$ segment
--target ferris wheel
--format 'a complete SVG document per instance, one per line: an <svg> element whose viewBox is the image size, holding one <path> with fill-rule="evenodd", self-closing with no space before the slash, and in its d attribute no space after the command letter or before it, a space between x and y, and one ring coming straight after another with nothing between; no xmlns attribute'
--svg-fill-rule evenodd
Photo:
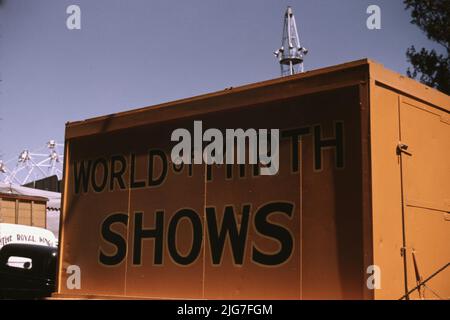
<svg viewBox="0 0 450 320"><path fill-rule="evenodd" d="M58 177L58 180L62 179L63 169L63 154L62 156L63 144L58 143L54 140L49 140L46 145L32 152L26 149L21 152L17 158L6 161L0 160L0 181L6 183L23 185L27 183L55 175Z"/></svg>

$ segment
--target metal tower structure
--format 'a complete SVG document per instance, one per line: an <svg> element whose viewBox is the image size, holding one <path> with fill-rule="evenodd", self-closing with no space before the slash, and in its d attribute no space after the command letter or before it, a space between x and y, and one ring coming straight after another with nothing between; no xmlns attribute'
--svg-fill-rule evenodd
<svg viewBox="0 0 450 320"><path fill-rule="evenodd" d="M281 76L292 75L304 71L303 64L304 56L308 53L307 49L301 46L300 41L297 30L295 18L291 7L288 6L284 16L284 22L282 40L282 47L273 53L277 58L279 62L281 69Z"/></svg>
<svg viewBox="0 0 450 320"><path fill-rule="evenodd" d="M16 159L11 159L4 162L0 159L0 181L5 183L23 185L29 182L55 175L60 179L62 179L63 167L63 156L60 149L63 145L58 143L51 139L44 147L32 152L26 149L22 151Z"/></svg>

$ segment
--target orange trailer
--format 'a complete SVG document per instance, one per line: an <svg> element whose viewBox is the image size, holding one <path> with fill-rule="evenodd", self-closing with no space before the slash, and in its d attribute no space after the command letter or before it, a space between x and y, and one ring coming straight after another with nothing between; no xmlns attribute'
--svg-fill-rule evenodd
<svg viewBox="0 0 450 320"><path fill-rule="evenodd" d="M61 223L57 297L102 298L283 299L399 299L419 284L420 288L407 295L410 299L450 297L450 235L450 97L393 72L368 59L353 62L168 103L66 124L64 183ZM173 145L170 134L177 128L192 129L195 120L202 121L204 128L228 129L275 128L280 130L279 169L276 175L261 175L259 165L174 164L170 156ZM71 265L79 266L80 287L67 286L73 277Z"/></svg>

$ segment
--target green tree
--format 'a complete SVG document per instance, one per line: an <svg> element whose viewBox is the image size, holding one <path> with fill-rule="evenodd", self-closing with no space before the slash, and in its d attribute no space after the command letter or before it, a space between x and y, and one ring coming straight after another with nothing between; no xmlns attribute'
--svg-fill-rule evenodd
<svg viewBox="0 0 450 320"><path fill-rule="evenodd" d="M408 49L406 53L408 60L412 65L412 69L408 68L407 73L409 77L416 78L419 76L420 81L425 84L435 88L449 95L450 93L450 0L403 0L407 10L412 8L411 15L412 18L411 23L415 24L424 31L429 39L438 43L444 47L446 54L440 54L434 50L428 50L424 48L417 50L413 45Z"/></svg>

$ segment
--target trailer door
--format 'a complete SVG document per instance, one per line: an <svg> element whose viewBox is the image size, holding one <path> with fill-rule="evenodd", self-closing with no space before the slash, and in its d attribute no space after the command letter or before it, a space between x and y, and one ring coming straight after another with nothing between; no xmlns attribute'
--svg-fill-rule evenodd
<svg viewBox="0 0 450 320"><path fill-rule="evenodd" d="M405 257L408 292L431 277L429 281L408 296L412 299L450 299L450 217L450 118L448 113L402 96L399 107L400 121L400 138L399 151L401 164L403 212L403 226L405 246L403 253Z"/></svg>

